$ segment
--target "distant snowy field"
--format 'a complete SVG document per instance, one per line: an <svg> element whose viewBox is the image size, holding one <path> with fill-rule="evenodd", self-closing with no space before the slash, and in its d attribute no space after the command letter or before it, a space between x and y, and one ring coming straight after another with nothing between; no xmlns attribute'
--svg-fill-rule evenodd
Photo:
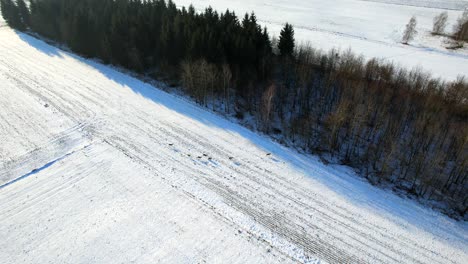
<svg viewBox="0 0 468 264"><path fill-rule="evenodd" d="M451 51L444 48L444 38L430 36L433 18L442 12L447 11L449 15L449 24L446 31L451 32L453 24L462 12L463 8L468 7L468 1L463 0L325 0L198 0L174 0L178 6L187 6L192 3L198 11L210 5L217 10L222 11L228 9L233 10L241 17L247 12L255 11L260 22L268 27L275 35L279 35L282 25L286 22L292 23L296 28L296 36L297 40L310 43L313 47L328 50L334 47L344 50L350 47L357 53L361 53L367 57L379 57L409 67L421 67L437 76L452 80L460 74L468 75L468 48L457 51ZM406 24L413 15L417 16L419 34L409 47L399 43Z"/></svg>
<svg viewBox="0 0 468 264"><path fill-rule="evenodd" d="M465 0L360 0L363 1L374 2L394 4L401 5L415 6L420 7L434 8L445 9L462 10L467 7L467 1Z"/></svg>
<svg viewBox="0 0 468 264"><path fill-rule="evenodd" d="M372 186L345 167L323 165L318 158L300 154L182 99L164 92L109 67L60 50L30 36L14 32L0 24L0 263L5 264L30 263L312 263L468 263L468 226L466 222L458 222L409 200Z"/></svg>

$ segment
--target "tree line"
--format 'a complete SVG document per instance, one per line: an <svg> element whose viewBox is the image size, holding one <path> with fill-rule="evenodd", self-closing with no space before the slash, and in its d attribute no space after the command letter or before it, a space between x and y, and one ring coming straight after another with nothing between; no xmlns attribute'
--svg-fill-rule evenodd
<svg viewBox="0 0 468 264"><path fill-rule="evenodd" d="M433 18L433 28L431 33L432 35L447 36L452 39L451 46L447 47L449 49L454 49L463 48L465 44L468 40L468 9L467 7L459 18L458 18L453 26L453 33L446 33L446 28L448 24L448 13L446 10ZM413 40L417 33L418 33L416 29L417 21L414 15L407 24L403 33L402 39L402 43L408 45L409 41Z"/></svg>
<svg viewBox="0 0 468 264"><path fill-rule="evenodd" d="M286 24L277 40L258 24L255 13L245 14L241 20L229 10L221 14L209 8L197 13L193 7L179 8L171 1L157 0L150 1L130 0L31 0L28 8L21 8L23 0L0 0L3 16L11 27L21 30L29 30L67 46L83 56L99 58L106 63L123 66L134 71L159 77L164 74L168 80L181 87L199 103L241 118L246 115L253 117L255 128L308 153L315 153L354 167L373 184L388 184L426 200L436 201L444 206L446 212L453 216L467 217L468 202L468 84L463 76L450 83L436 79L418 69L407 70L376 59L366 60L350 51L320 51L305 45L295 45L293 26Z"/></svg>

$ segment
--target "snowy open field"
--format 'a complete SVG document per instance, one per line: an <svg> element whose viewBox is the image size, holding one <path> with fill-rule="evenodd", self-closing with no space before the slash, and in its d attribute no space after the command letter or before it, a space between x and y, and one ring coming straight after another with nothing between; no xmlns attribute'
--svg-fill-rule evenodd
<svg viewBox="0 0 468 264"><path fill-rule="evenodd" d="M346 168L323 165L317 158L301 155L181 99L163 92L108 67L67 53L29 36L17 33L6 27L0 27L0 257L1 263L231 263L284 263L293 262L316 263L468 263L468 227L466 222L457 222L408 200L371 186Z"/></svg>
<svg viewBox="0 0 468 264"><path fill-rule="evenodd" d="M350 48L357 53L362 54L367 58L374 57L382 58L410 68L415 67L421 67L437 76L450 80L455 79L459 74L468 75L468 48L456 51L446 50L445 38L430 36L433 18L442 12L447 11L449 15L449 24L446 31L451 32L453 24L468 4L468 0L319 0L173 0L179 6L187 6L192 3L197 10L201 10L210 5L215 9L223 12L228 8L235 11L241 18L247 12L255 11L258 20L269 28L271 32L277 36L285 22L292 23L295 27L297 41L309 42L314 47L329 51L333 47L343 50ZM405 26L413 15L417 16L419 34L409 47L400 43Z"/></svg>

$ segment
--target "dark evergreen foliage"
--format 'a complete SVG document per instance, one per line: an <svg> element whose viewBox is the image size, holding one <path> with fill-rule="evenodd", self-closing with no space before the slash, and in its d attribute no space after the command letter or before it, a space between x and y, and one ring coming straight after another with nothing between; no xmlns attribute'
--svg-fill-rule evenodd
<svg viewBox="0 0 468 264"><path fill-rule="evenodd" d="M23 20L20 14L20 9L16 3L12 0L0 0L1 7L2 11L2 15L9 26L13 28L18 30L23 31L26 29L26 25Z"/></svg>
<svg viewBox="0 0 468 264"><path fill-rule="evenodd" d="M178 9L172 1L156 0L152 1L124 0L32 0L30 8L31 12L30 18L19 8L26 24L31 23L32 30L48 38L65 43L73 50L85 56L102 58L105 62L121 65L139 72L163 67L176 73L180 64L183 60L197 60L203 58L218 65L229 64L234 71L237 80L248 78L255 80L268 76L267 62L273 54L268 33L259 26L254 14L246 15L241 24L234 13L229 10L220 15L210 7L201 13L196 13L193 7Z"/></svg>
<svg viewBox="0 0 468 264"><path fill-rule="evenodd" d="M25 28L30 26L30 17L29 10L24 0L17 0L17 2L18 10L21 21Z"/></svg>
<svg viewBox="0 0 468 264"><path fill-rule="evenodd" d="M10 23L10 12L12 1L10 0L0 0L0 7L2 16L9 25Z"/></svg>
<svg viewBox="0 0 468 264"><path fill-rule="evenodd" d="M281 29L278 47L281 55L290 57L293 55L295 46L294 31L293 27L289 24L287 22L282 30Z"/></svg>

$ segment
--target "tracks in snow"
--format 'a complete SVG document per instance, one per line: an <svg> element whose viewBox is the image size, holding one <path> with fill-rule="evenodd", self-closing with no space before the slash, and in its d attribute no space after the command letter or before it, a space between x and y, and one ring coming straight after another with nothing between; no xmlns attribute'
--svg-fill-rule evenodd
<svg viewBox="0 0 468 264"><path fill-rule="evenodd" d="M19 111L7 101L0 101L13 116L0 113L0 137L12 133L24 139L27 152L11 157L0 149L0 156L8 156L9 160L0 164L0 193L16 186L7 182L46 165L41 173L68 161L62 157L84 150L91 143L117 151L126 157L126 161L137 164L156 180L161 180L174 191L200 203L212 214L221 216L232 225L251 234L291 260L302 262L314 262L316 258L335 263L393 263L400 262L423 263L462 263L467 257L467 251L450 245L451 241L422 229L413 228L411 224L385 217L337 193L327 185L306 176L339 177L322 165L311 165L301 168L274 155L281 148L258 136L246 133L239 133L242 129L198 108L152 88L145 84L99 65L72 57L28 36L24 36L37 49L33 49L20 40L0 43L0 77L12 85L8 88L11 93L25 94L40 107L22 105ZM68 175L64 181L56 182L39 181L39 186L29 185L26 176L20 194L9 193L9 200L0 211L0 219L13 219L33 207L45 202L48 196L57 194L84 179L88 173L98 169L95 162L91 169L82 163L77 177ZM43 143L32 133L23 131L11 120L19 120L28 131L40 130L49 133ZM50 115L63 121L52 132L41 121ZM436 228L439 222L426 219L424 225ZM21 202L28 190L35 195L26 202ZM360 190L351 186L349 192ZM30 114L41 116L34 120ZM273 152L273 157L267 156L266 152ZM0 41L4 32L0 30ZM41 107L46 102L48 108ZM88 162L96 158L88 157Z"/></svg>

